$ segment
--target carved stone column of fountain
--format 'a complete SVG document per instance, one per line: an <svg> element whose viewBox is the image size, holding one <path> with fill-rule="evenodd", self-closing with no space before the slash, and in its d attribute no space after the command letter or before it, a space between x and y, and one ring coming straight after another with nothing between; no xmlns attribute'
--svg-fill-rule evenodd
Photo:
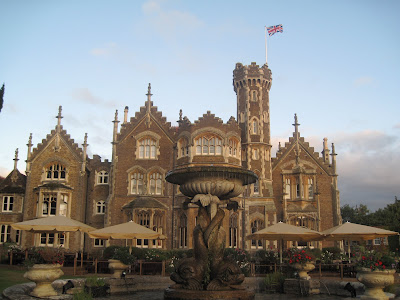
<svg viewBox="0 0 400 300"><path fill-rule="evenodd" d="M194 249L194 257L181 260L171 278L176 284L167 289L164 293L164 299L220 299L254 299L254 293L246 290L241 284L245 278L236 262L224 260L223 254L225 247L226 235L222 225L225 214L220 205L241 194L244 190L244 186L255 182L257 177L253 172L237 167L209 166L205 167L190 167L178 169L169 172L165 178L168 182L180 185L180 191L186 196L190 197L192 202L199 206L198 210L197 225L193 231Z"/></svg>

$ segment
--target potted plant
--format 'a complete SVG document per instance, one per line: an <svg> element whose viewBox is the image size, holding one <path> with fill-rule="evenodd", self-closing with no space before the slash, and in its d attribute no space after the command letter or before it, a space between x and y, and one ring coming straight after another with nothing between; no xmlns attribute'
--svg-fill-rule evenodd
<svg viewBox="0 0 400 300"><path fill-rule="evenodd" d="M111 246L107 247L104 253L105 258L108 258L109 264L109 268L114 271L113 272L113 277L116 278L121 278L122 276L122 272L125 270L136 261L136 258L130 253L128 247Z"/></svg>
<svg viewBox="0 0 400 300"><path fill-rule="evenodd" d="M64 262L64 252L62 248L34 247L27 251L29 259L25 261L25 265L28 266L28 271L24 275L24 277L36 283L36 286L30 294L36 297L43 297L56 296L57 294L51 284L52 282L60 277L64 274L61 268Z"/></svg>
<svg viewBox="0 0 400 300"><path fill-rule="evenodd" d="M294 247L287 250L287 254L289 266L295 269L298 273L300 279L304 279L308 280L311 278L307 273L315 268L314 261L314 257L310 250L311 249L302 249Z"/></svg>
<svg viewBox="0 0 400 300"><path fill-rule="evenodd" d="M383 291L384 288L394 283L395 263L395 255L387 251L380 251L368 250L363 247L359 247L353 254L353 260L355 264L357 272L356 279L364 284L366 289L363 297L370 299L388 299L388 298Z"/></svg>
<svg viewBox="0 0 400 300"><path fill-rule="evenodd" d="M89 293L93 298L100 297L106 297L108 292L109 286L105 281L103 278L99 278L95 276L91 277L88 277L85 282L85 292Z"/></svg>

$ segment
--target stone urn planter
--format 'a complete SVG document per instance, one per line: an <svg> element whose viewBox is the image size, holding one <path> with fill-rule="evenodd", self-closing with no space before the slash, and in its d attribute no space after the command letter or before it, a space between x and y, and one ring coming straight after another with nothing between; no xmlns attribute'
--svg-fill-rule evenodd
<svg viewBox="0 0 400 300"><path fill-rule="evenodd" d="M383 288L390 285L394 283L394 276L395 270L376 270L372 271L366 268L359 268L356 276L357 280L364 284L366 289L364 295L361 296L361 299L389 299L389 297L383 292Z"/></svg>
<svg viewBox="0 0 400 300"><path fill-rule="evenodd" d="M36 286L30 294L30 295L41 298L46 297L53 296L57 296L57 293L52 286L52 282L59 278L64 274L60 267L63 265L57 264L34 264L24 275L24 277L36 283Z"/></svg>
<svg viewBox="0 0 400 300"><path fill-rule="evenodd" d="M128 268L129 266L124 264L119 260L114 259L109 259L108 261L109 263L109 267L113 272L112 278L121 278L122 274L122 272Z"/></svg>
<svg viewBox="0 0 400 300"><path fill-rule="evenodd" d="M306 264L295 263L290 266L295 269L298 273L300 279L303 279L308 280L311 278L307 273L315 269L315 265L312 263L304 263Z"/></svg>

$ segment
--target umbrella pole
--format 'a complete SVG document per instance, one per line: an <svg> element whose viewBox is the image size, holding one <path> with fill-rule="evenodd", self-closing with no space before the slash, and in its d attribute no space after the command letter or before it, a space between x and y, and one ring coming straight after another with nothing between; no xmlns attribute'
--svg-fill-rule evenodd
<svg viewBox="0 0 400 300"><path fill-rule="evenodd" d="M280 258L280 264L284 263L283 262L282 254L283 250L283 240L278 241L279 243Z"/></svg>

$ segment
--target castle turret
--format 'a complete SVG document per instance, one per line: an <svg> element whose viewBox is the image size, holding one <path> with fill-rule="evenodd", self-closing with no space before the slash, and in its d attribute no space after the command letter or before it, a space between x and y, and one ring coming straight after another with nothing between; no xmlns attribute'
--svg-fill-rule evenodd
<svg viewBox="0 0 400 300"><path fill-rule="evenodd" d="M248 66L244 66L240 63L237 63L233 75L233 83L237 98L237 119L240 125L242 132L242 153L243 167L247 168L256 172L259 178L259 190L252 193L261 196L272 196L271 152L270 131L269 96L272 80L271 71L266 64L260 68L255 62Z"/></svg>

